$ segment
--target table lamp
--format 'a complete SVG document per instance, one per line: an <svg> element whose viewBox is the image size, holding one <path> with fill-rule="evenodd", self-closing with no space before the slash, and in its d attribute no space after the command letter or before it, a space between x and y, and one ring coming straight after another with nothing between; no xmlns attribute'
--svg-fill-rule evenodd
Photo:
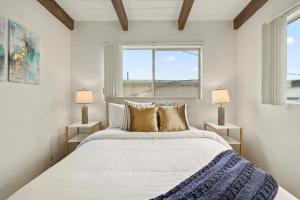
<svg viewBox="0 0 300 200"><path fill-rule="evenodd" d="M92 91L84 88L83 89L77 90L76 93L76 104L82 104L82 124L87 124L88 122L88 108L86 104L90 104L93 103L93 95Z"/></svg>
<svg viewBox="0 0 300 200"><path fill-rule="evenodd" d="M225 103L231 102L230 101L230 99L229 94L227 89L223 88L219 88L212 91L212 103L215 104L219 104L220 106L218 108L218 125L225 125L225 109L223 105Z"/></svg>

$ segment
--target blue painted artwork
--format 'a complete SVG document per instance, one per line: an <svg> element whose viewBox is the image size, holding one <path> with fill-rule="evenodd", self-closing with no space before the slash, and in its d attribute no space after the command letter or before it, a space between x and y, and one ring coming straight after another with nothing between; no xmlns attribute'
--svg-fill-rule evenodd
<svg viewBox="0 0 300 200"><path fill-rule="evenodd" d="M16 23L10 20L9 23L9 81L14 82L33 84L39 84L40 61L39 40L36 34L29 30L23 26Z"/></svg>

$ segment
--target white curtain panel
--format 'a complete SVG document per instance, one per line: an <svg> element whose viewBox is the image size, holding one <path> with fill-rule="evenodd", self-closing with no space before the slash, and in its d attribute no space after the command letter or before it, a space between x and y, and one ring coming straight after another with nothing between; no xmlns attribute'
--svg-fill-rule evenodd
<svg viewBox="0 0 300 200"><path fill-rule="evenodd" d="M105 97L122 96L123 94L123 88L122 67L122 49L120 45L112 44L108 44L104 45L104 76L105 74L104 81L104 91Z"/></svg>
<svg viewBox="0 0 300 200"><path fill-rule="evenodd" d="M287 73L287 20L285 16L281 16L267 24L263 24L262 49L262 103L264 104L279 105L286 104Z"/></svg>

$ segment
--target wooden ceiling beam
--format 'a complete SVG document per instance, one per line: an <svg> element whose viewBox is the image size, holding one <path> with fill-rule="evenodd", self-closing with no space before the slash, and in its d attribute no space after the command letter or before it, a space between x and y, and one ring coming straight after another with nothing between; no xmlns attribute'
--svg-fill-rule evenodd
<svg viewBox="0 0 300 200"><path fill-rule="evenodd" d="M121 23L122 28L124 31L128 31L128 21L126 13L124 7L122 0L111 0L111 1L113 5L117 15L119 19L120 25Z"/></svg>
<svg viewBox="0 0 300 200"><path fill-rule="evenodd" d="M247 6L242 10L234 20L233 22L234 24L234 28L235 30L239 29L242 25L256 13L268 0L251 0Z"/></svg>
<svg viewBox="0 0 300 200"><path fill-rule="evenodd" d="M178 21L178 28L179 30L183 30L184 28L190 13L192 6L193 6L194 0L184 0L180 14Z"/></svg>
<svg viewBox="0 0 300 200"><path fill-rule="evenodd" d="M74 20L65 12L63 8L62 8L53 0L36 0L41 4L51 13L60 21L67 27L71 30L74 30Z"/></svg>

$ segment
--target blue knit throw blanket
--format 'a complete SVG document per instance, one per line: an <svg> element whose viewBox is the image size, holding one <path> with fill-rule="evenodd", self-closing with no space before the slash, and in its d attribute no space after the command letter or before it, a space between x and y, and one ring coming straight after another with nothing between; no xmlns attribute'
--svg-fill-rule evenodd
<svg viewBox="0 0 300 200"><path fill-rule="evenodd" d="M187 179L182 182L168 192L153 199L154 200L273 200L277 194L278 188L278 184L273 178L273 177L240 156L230 149L221 153L217 156L206 166Z"/></svg>

